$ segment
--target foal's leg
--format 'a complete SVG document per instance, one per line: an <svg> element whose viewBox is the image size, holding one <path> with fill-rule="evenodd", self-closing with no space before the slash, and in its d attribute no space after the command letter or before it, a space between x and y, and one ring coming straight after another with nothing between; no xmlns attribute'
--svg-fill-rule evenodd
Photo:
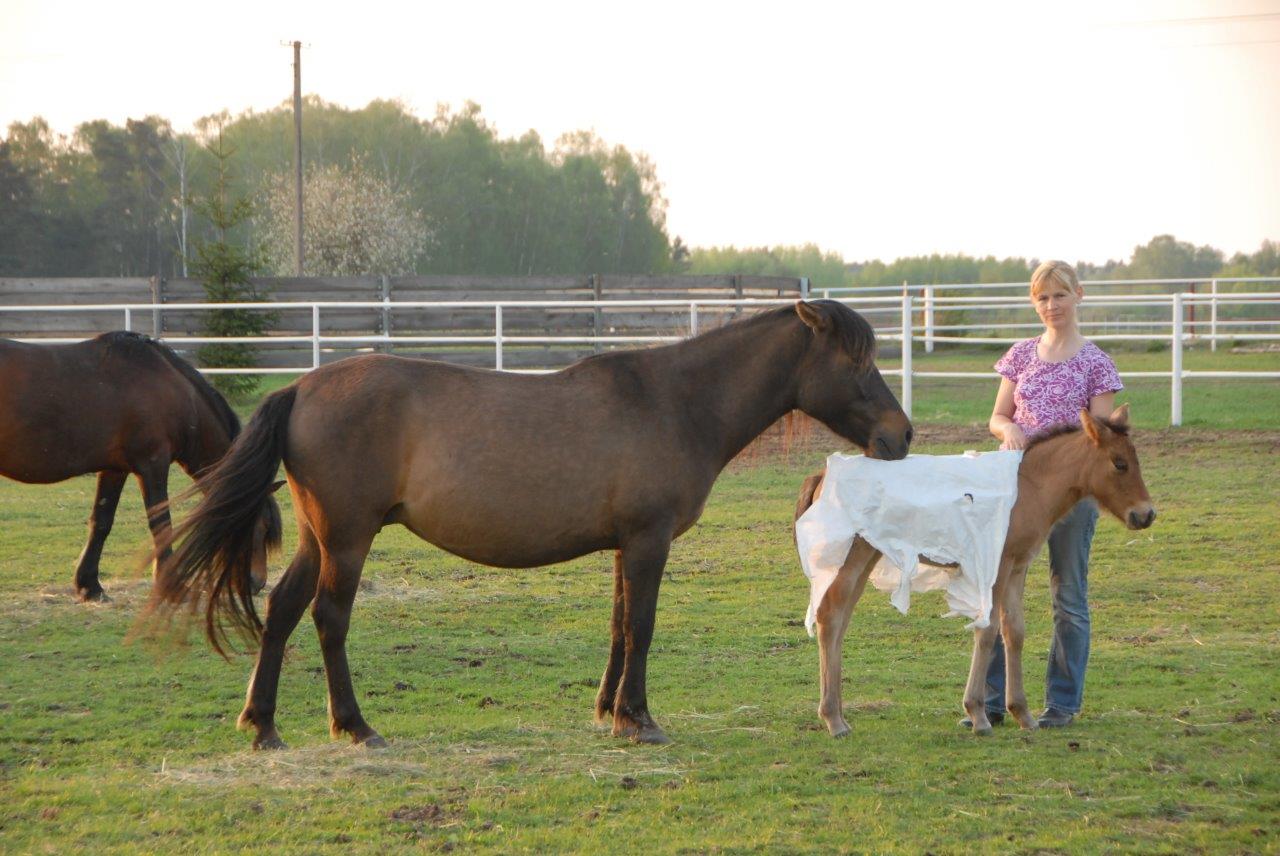
<svg viewBox="0 0 1280 856"><path fill-rule="evenodd" d="M95 498L89 521L89 532L88 539L77 562L74 578L75 589L78 597L84 601L107 599L99 581L99 563L104 543L111 530L122 489L127 477L126 472L104 471L98 474Z"/></svg>
<svg viewBox="0 0 1280 856"><path fill-rule="evenodd" d="M171 553L169 544L171 521L168 503L167 488L169 465L169 457L157 455L138 469L137 474L148 515L148 524L157 549L157 553L154 568L156 573Z"/></svg>
<svg viewBox="0 0 1280 856"><path fill-rule="evenodd" d="M328 687L331 735L336 738L344 732L351 736L353 742L371 747L383 747L387 745L385 740L365 722L359 709L351 679L345 648L352 606L359 583L362 567L371 545L374 532L364 535L335 538L330 534L323 546L319 581L312 612L324 660Z"/></svg>
<svg viewBox="0 0 1280 856"><path fill-rule="evenodd" d="M974 734L987 735L992 734L992 727L987 715L985 700L986 676L994 650L995 640L999 630L1000 615L993 614L987 628L975 630L973 651L970 670L964 695L963 706L972 723ZM993 613L998 610L1003 611L1004 595L1009 574L1008 567L1002 565L993 588Z"/></svg>
<svg viewBox="0 0 1280 856"><path fill-rule="evenodd" d="M624 603L624 569L622 553L619 549L614 555L614 588L611 624L611 645L609 659L602 677L595 705L595 719L598 724L607 725L613 721L613 707L623 669L625 656Z"/></svg>
<svg viewBox="0 0 1280 856"><path fill-rule="evenodd" d="M613 705L613 735L628 738L641 743L665 743L670 741L650 716L647 705L646 682L647 656L653 633L659 586L670 547L670 537L665 534L649 535L629 542L622 548L623 582L623 623L624 644L623 667Z"/></svg>
<svg viewBox="0 0 1280 856"><path fill-rule="evenodd" d="M255 728L254 749L271 749L286 748L274 725L279 674L288 637L296 627L304 610L314 597L320 568L320 550L315 538L306 526L301 526L299 550L267 599L267 608L261 646L248 688L245 707L238 720L238 727L244 730Z"/></svg>
<svg viewBox="0 0 1280 856"><path fill-rule="evenodd" d="M1021 656L1025 634L1025 627L1023 607L1023 596L1027 567L1021 566L1013 569L1004 593L1002 620L1002 635L1005 648L1006 670L1006 705L1010 713L1024 730L1035 730L1038 726L1028 707L1024 689Z"/></svg>
<svg viewBox="0 0 1280 856"><path fill-rule="evenodd" d="M854 608L862 594L871 571L881 554L861 538L856 538L835 580L824 596L816 614L819 654L821 699L818 711L833 737L844 737L851 729L843 716L841 690L841 656L843 640Z"/></svg>

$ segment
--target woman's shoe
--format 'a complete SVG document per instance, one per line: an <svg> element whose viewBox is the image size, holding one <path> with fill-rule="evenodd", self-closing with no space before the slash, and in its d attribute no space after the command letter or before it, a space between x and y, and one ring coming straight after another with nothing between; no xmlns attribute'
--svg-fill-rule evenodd
<svg viewBox="0 0 1280 856"><path fill-rule="evenodd" d="M1056 728L1069 726L1074 721L1074 714L1062 711L1052 708L1047 708L1040 716L1037 721L1040 728Z"/></svg>
<svg viewBox="0 0 1280 856"><path fill-rule="evenodd" d="M987 716L991 725L994 726L1002 724L1005 718L1005 713L1002 711L988 711ZM971 730L973 726L972 720L967 716L959 721L958 726L967 730Z"/></svg>

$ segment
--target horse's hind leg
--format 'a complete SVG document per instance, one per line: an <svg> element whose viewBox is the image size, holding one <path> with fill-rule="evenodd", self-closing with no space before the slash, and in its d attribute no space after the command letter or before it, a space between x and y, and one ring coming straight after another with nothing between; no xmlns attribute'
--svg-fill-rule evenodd
<svg viewBox="0 0 1280 856"><path fill-rule="evenodd" d="M1006 704L1009 711L1023 729L1033 730L1038 727L1028 708L1023 681L1023 670L1021 660L1025 631L1023 607L1026 566L1014 568L1004 593L1002 620L1002 637L1004 642L1006 658Z"/></svg>
<svg viewBox="0 0 1280 856"><path fill-rule="evenodd" d="M971 721L974 733L983 736L992 734L992 727L986 712L985 693L986 677L994 651L995 640L998 633L1000 617L993 615L987 627L974 630L974 644L970 670L964 695L963 706ZM993 612L998 608L1002 612L1009 575L1008 567L1002 565L993 588Z"/></svg>
<svg viewBox="0 0 1280 856"><path fill-rule="evenodd" d="M289 567L269 595L261 645L254 670L249 683L245 707L238 720L240 729L255 728L254 749L285 748L274 724L279 676L287 640L297 625L304 611L315 595L320 566L320 549L307 526L301 526L299 548Z"/></svg>
<svg viewBox="0 0 1280 856"><path fill-rule="evenodd" d="M328 685L331 734L336 737L345 732L357 743L372 747L385 747L386 742L363 718L354 692L345 649L353 601L358 588L361 570L374 536L371 532L367 537L344 539L340 545L327 541L323 550L319 583L312 611L324 660Z"/></svg>
<svg viewBox="0 0 1280 856"><path fill-rule="evenodd" d="M843 640L853 611L863 592L871 571L881 554L859 537L854 542L833 583L824 596L816 614L819 655L821 698L818 712L833 737L843 737L851 730L843 715L841 684L842 669L841 658Z"/></svg>
<svg viewBox="0 0 1280 856"><path fill-rule="evenodd" d="M120 496L128 473L112 471L103 471L98 474L95 498L89 521L89 532L88 539L77 562L74 578L75 591L81 600L88 601L105 599L105 594L101 586L99 576L99 564L104 543L112 528Z"/></svg>
<svg viewBox="0 0 1280 856"><path fill-rule="evenodd" d="M614 555L614 588L611 627L611 645L609 659L600 684L595 706L595 716L597 724L606 725L612 722L613 716L613 707L624 665L626 637L624 627L624 577L622 551L618 550Z"/></svg>
<svg viewBox="0 0 1280 856"><path fill-rule="evenodd" d="M613 735L644 743L667 743L668 738L652 718L648 710L646 688L647 655L652 639L659 586L670 547L670 538L663 535L631 540L622 548L624 661L613 705Z"/></svg>

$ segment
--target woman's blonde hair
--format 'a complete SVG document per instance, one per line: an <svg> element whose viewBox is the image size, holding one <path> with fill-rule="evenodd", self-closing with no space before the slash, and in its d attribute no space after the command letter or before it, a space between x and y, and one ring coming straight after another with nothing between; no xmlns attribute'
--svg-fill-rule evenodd
<svg viewBox="0 0 1280 856"><path fill-rule="evenodd" d="M1036 268L1031 277L1030 288L1030 293L1034 296L1042 289L1058 284L1073 292L1079 291L1081 288L1076 271L1070 264L1060 260L1048 260L1043 262Z"/></svg>

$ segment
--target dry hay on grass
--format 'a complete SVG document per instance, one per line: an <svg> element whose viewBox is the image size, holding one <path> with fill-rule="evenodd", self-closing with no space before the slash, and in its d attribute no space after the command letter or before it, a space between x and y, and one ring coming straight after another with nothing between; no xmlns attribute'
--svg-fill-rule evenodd
<svg viewBox="0 0 1280 856"><path fill-rule="evenodd" d="M590 776L593 780L647 777L665 779L682 778L686 772L670 749L618 747L611 737L601 736L598 748L583 749L581 735L562 735L564 752L548 746L552 733L523 726L516 728L511 740L491 744L471 741L444 742L429 736L426 740L392 740L387 748L370 749L345 742L266 752L245 752L192 765L172 765L164 760L156 775L156 783L222 790L238 786L339 794L345 792L355 780L390 780L421 784L471 782L470 790L510 790L518 780Z"/></svg>

